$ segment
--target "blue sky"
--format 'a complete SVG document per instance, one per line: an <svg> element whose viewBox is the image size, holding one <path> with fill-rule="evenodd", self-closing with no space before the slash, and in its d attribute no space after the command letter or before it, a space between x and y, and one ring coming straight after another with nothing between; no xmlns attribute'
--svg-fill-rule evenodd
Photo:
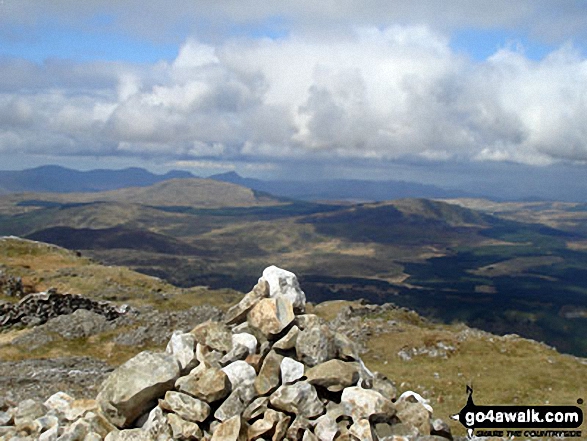
<svg viewBox="0 0 587 441"><path fill-rule="evenodd" d="M77 168L143 166L159 172L174 168L189 169L201 175L232 170L251 176L301 176L300 170L328 170L328 175L385 178L407 169L403 179L425 181L438 174L433 170L454 170L436 178L441 184L467 169L492 168L499 163L518 164L533 170L568 166L580 171L587 161L587 3L580 1L555 2L542 0L488 1L369 0L365 1L210 2L181 0L171 2L98 0L41 2L30 0L2 0L0 8L0 168L15 169L52 162Z"/></svg>

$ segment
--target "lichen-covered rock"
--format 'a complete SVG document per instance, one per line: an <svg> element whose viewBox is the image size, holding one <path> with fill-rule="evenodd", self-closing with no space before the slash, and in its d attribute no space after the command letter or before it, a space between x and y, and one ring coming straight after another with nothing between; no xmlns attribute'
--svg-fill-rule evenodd
<svg viewBox="0 0 587 441"><path fill-rule="evenodd" d="M185 420L193 422L201 422L205 420L210 413L210 407L207 403L203 401L180 392L172 391L168 391L165 395L165 399L159 403L159 406L164 409L175 413Z"/></svg>
<svg viewBox="0 0 587 441"><path fill-rule="evenodd" d="M307 328L301 331L298 335L295 346L297 359L306 365L311 367L334 358L336 354L336 350L332 333L326 325L315 325Z"/></svg>
<svg viewBox="0 0 587 441"><path fill-rule="evenodd" d="M104 383L97 398L98 404L111 423L120 428L128 427L135 419L153 407L159 397L172 388L180 373L179 365L173 356L163 353L155 353L145 350L129 360L113 372Z"/></svg>

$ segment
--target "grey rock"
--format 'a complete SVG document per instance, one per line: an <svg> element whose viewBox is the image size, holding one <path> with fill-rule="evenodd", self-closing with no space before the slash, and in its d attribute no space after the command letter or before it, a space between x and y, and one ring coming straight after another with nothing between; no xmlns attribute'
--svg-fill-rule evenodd
<svg viewBox="0 0 587 441"><path fill-rule="evenodd" d="M333 336L329 328L325 325L307 327L299 333L297 338L295 347L298 360L311 367L334 358L336 354L336 349L334 343Z"/></svg>
<svg viewBox="0 0 587 441"><path fill-rule="evenodd" d="M284 384L292 383L298 380L304 376L305 366L301 363L289 357L285 357L281 362L280 366L281 374L281 383Z"/></svg>
<svg viewBox="0 0 587 441"><path fill-rule="evenodd" d="M66 428L63 434L57 438L57 441L83 441L85 437L90 431L89 425L86 421L82 420L78 420L73 422L70 426Z"/></svg>
<svg viewBox="0 0 587 441"><path fill-rule="evenodd" d="M237 415L241 415L245 409L246 405L243 401L239 389L235 389L222 403L218 408L214 414L214 418L220 421L225 421Z"/></svg>
<svg viewBox="0 0 587 441"><path fill-rule="evenodd" d="M145 431L141 429L128 429L126 430L112 431L105 437L104 441L154 441L152 437Z"/></svg>
<svg viewBox="0 0 587 441"><path fill-rule="evenodd" d="M391 380L390 380L382 374L376 371L372 380L372 389L380 392L383 396L392 401L395 401L397 397L397 389Z"/></svg>
<svg viewBox="0 0 587 441"><path fill-rule="evenodd" d="M310 327L319 326L325 324L324 320L318 316L314 314L301 314L296 316L294 323L300 330L304 330Z"/></svg>
<svg viewBox="0 0 587 441"><path fill-rule="evenodd" d="M55 426L49 428L45 431L39 435L39 441L55 441L58 439L59 435L59 429L60 429L59 425L55 425Z"/></svg>
<svg viewBox="0 0 587 441"><path fill-rule="evenodd" d="M257 348L258 342L255 336L249 333L245 332L234 334L232 336L232 342L233 346L240 345L244 346L247 350L248 354L254 354Z"/></svg>
<svg viewBox="0 0 587 441"><path fill-rule="evenodd" d="M355 360L359 360L359 352L356 344L350 339L342 333L336 332L334 335L334 342L336 350L336 357L342 360L350 361Z"/></svg>
<svg viewBox="0 0 587 441"><path fill-rule="evenodd" d="M179 365L175 359L169 354L144 351L129 360L113 372L103 384L97 400L102 411L112 424L120 428L128 427L133 421L148 409L153 407L156 399L164 395L164 393L172 388L180 373Z"/></svg>
<svg viewBox="0 0 587 441"><path fill-rule="evenodd" d="M10 412L0 411L0 426L6 426L10 425L13 421L13 416L12 412Z"/></svg>
<svg viewBox="0 0 587 441"><path fill-rule="evenodd" d="M222 370L228 377L233 389L241 387L248 387L253 385L257 376L254 368L250 365L244 361L238 360L222 368Z"/></svg>

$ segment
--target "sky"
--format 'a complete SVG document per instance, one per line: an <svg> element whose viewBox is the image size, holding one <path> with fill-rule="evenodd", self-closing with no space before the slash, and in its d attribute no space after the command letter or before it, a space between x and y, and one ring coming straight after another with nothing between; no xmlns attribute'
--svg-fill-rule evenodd
<svg viewBox="0 0 587 441"><path fill-rule="evenodd" d="M0 169L22 169L45 164L58 164L79 169L141 166L157 172L181 168L203 176L232 170L251 177L400 179L445 185L469 185L481 176L487 185L518 185L525 188L538 184L560 187L562 193L587 187L587 2L568 0L458 0L448 1L400 0L251 1L223 0L127 1L99 0L0 0Z"/></svg>

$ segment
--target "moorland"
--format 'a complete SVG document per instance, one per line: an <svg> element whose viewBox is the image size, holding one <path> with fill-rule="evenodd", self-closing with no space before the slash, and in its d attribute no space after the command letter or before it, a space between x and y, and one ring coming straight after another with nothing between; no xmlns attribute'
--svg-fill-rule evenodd
<svg viewBox="0 0 587 441"><path fill-rule="evenodd" d="M570 202L499 202L477 199L436 200L416 198L374 202L325 201L317 202L288 199L225 182L196 178L169 179L152 185L99 192L69 193L12 193L0 196L0 235L13 235L59 245L101 264L122 266L163 280L179 288L200 286L247 291L265 267L272 263L297 273L312 302L365 299L375 303L391 302L410 308L433 320L446 323L460 322L501 335L514 333L550 344L561 352L587 356L587 205Z"/></svg>

